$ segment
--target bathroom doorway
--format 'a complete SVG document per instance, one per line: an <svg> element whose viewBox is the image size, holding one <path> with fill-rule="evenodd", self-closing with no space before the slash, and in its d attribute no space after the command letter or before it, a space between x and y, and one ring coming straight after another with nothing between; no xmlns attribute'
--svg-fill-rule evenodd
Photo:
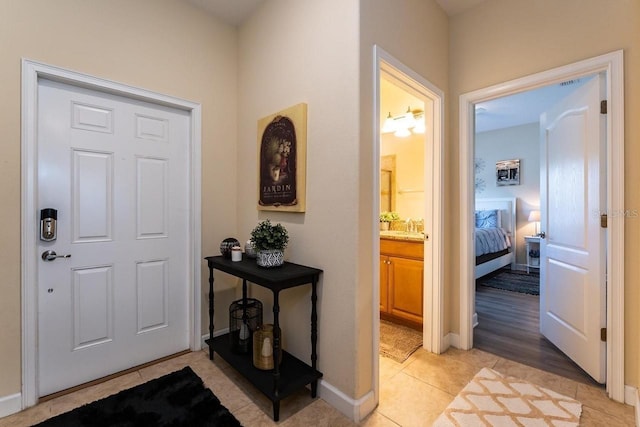
<svg viewBox="0 0 640 427"><path fill-rule="evenodd" d="M438 88L376 45L375 56L376 65L374 103L374 159L373 200L374 234L373 345L373 361L376 395L379 396L380 361L379 355L381 316L381 304L397 304L396 309L390 308L396 319L405 317L405 324L422 328L422 349L439 354L443 350L442 327L442 255L443 251L442 230L442 215L443 111L443 92ZM414 263L402 265L403 274L420 279L421 295L417 302L419 306L402 306L406 301L402 295L384 296L383 282L387 283L390 278L385 276L389 264L384 263L381 250L380 227L381 200L395 211L406 210L406 214L398 213L399 219L393 232L409 234L414 238L421 233L420 249L411 253L409 257ZM393 193L388 198L382 197L382 157L395 155L395 174L389 174L386 188ZM396 135L383 134L383 126L389 117L396 122L413 121ZM420 173L408 178L400 174L411 174L410 169L402 169L412 162L419 165ZM406 141L415 141L415 145L401 143L401 137ZM419 126L424 122L424 134ZM391 270L391 275L400 273ZM421 255L422 261L415 263ZM391 145L385 145L387 138ZM401 158L409 155L409 160Z"/></svg>

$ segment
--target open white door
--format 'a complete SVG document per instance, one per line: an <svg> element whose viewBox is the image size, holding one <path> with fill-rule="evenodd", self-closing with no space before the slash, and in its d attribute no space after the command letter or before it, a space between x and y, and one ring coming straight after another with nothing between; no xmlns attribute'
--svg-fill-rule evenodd
<svg viewBox="0 0 640 427"><path fill-rule="evenodd" d="M605 117L600 111L600 103L605 97L604 78L598 74L541 116L541 219L543 234L541 241L540 310L540 332L566 354L598 382L606 382L606 343L601 340L601 329L606 326L606 266L605 249L606 229L601 227L600 214L606 210L606 155L604 142L606 123Z"/></svg>

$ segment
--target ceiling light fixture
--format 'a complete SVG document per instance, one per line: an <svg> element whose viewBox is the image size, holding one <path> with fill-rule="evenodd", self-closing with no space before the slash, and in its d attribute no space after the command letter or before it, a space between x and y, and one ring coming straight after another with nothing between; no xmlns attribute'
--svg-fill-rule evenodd
<svg viewBox="0 0 640 427"><path fill-rule="evenodd" d="M394 133L395 136L400 137L407 137L411 135L410 129L414 133L418 133L420 134L425 132L424 112L421 110L412 110L409 106L406 113L396 116L391 116L390 111L382 127L382 133Z"/></svg>
<svg viewBox="0 0 640 427"><path fill-rule="evenodd" d="M416 124L415 125L413 129L412 128L413 133L420 134L424 134L426 130L424 114L423 112L422 112L418 114L414 114Z"/></svg>
<svg viewBox="0 0 640 427"><path fill-rule="evenodd" d="M382 128L382 133L390 133L395 132L396 128L396 126L390 112L389 111L387 118L386 118Z"/></svg>

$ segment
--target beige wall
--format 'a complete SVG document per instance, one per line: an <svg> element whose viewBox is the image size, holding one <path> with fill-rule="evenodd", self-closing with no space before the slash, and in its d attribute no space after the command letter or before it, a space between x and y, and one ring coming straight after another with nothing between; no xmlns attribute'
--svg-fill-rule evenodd
<svg viewBox="0 0 640 427"><path fill-rule="evenodd" d="M245 241L259 220L269 218L286 226L290 235L290 242L284 256L287 260L324 269L318 291L319 326L318 351L318 366L324 375L323 379L350 396L354 395L354 373L356 369L357 331L354 305L358 275L354 267L357 261L357 211L358 137L358 120L357 4L355 0L330 0L319 2L302 2L295 0L271 0L241 27L239 34L239 69L238 194L238 233ZM257 120L302 102L308 104L306 191L306 213L257 212ZM285 349L303 360L310 360L310 287L301 287L282 292L280 318ZM253 295L265 303L265 320L271 319L271 294L253 288Z"/></svg>
<svg viewBox="0 0 640 427"><path fill-rule="evenodd" d="M0 126L3 132L0 139L2 184L0 190L3 207L0 211L0 252L3 256L0 265L0 397L20 392L21 377L20 246L20 122L21 58L27 58L201 103L202 107L202 172L203 254L217 254L219 242L225 237L224 228L235 229L235 192L236 92L237 70L236 63L237 41L235 29L205 14L186 3L172 0L58 0L54 2L46 0L0 0Z"/></svg>
<svg viewBox="0 0 640 427"><path fill-rule="evenodd" d="M359 1L302 2L291 0L272 0L239 29L239 114L238 165L248 165L238 170L238 232L244 240L259 219L270 218L286 225L291 235L291 243L285 254L289 260L315 266L324 269L319 292L319 367L326 381L351 398L360 398L372 389L372 259L371 241L374 211L377 223L377 210L372 207L372 91L373 43L382 43L383 47L443 89L447 88L447 19L435 2L411 0L392 5L385 1ZM256 120L300 102L308 103L307 212L303 214L256 212ZM308 337L309 293L303 288L283 293L283 331L285 348L300 357L309 357ZM420 40L419 49L407 47L406 40ZM254 288L259 299L270 301L270 296Z"/></svg>
<svg viewBox="0 0 640 427"><path fill-rule="evenodd" d="M409 219L416 220L425 219L425 195L424 191L425 181L425 166L424 162L425 150L425 135L413 134L405 138L396 137L392 134L382 135L380 151L380 155L395 155L395 161L396 167L394 179L395 179L396 191L393 195L395 202L395 210L403 221Z"/></svg>
<svg viewBox="0 0 640 427"><path fill-rule="evenodd" d="M357 355L357 381L359 386L356 398L363 393L370 378L372 303L371 291L374 280L371 276L372 266L372 220L378 221L377 216L378 207L373 206L372 176L373 156L377 156L373 149L373 90L374 85L373 66L373 45L378 45L405 65L440 89L445 93L445 106L448 101L448 18L434 0L360 0L360 87L359 183L359 220L352 226L358 229L358 275L356 308L360 349ZM448 282L446 270L444 282ZM445 318L445 329L449 327Z"/></svg>
<svg viewBox="0 0 640 427"><path fill-rule="evenodd" d="M458 101L461 94L509 80L624 48L625 59L625 209L639 209L640 195L637 184L640 180L640 169L635 164L640 155L640 147L637 143L640 133L636 118L640 115L640 72L640 2L633 0L540 0L533 2L529 0L489 0L477 7L450 20L450 83L451 95L448 112L451 118L451 143L448 153L447 193L451 195L451 212L458 212L459 187L458 153L459 148L458 115ZM640 219L626 218L625 226L625 384L640 385L639 338L640 314L637 309L640 298L640 242L637 237L640 230ZM453 289L450 309L451 331L459 332L459 298L457 284ZM452 242L459 241L456 224L450 224L448 234ZM447 254L450 259L458 259L459 248L457 242ZM458 284L458 269L450 267L450 283Z"/></svg>
<svg viewBox="0 0 640 427"><path fill-rule="evenodd" d="M540 202L540 154L539 143L540 127L538 122L478 133L475 137L475 158L484 160L484 170L475 173L475 177L484 180L485 187L482 191L476 190L475 198L489 198L512 197L517 198L516 205L516 241L512 242L515 246L516 263L522 265L527 263L525 236L535 235L535 224L528 222L528 216L531 210L539 208ZM520 184L512 186L496 186L496 162L508 159L520 159Z"/></svg>

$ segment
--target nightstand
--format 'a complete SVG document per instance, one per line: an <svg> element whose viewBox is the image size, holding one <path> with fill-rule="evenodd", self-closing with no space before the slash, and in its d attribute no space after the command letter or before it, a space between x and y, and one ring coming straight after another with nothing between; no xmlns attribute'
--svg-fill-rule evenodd
<svg viewBox="0 0 640 427"><path fill-rule="evenodd" d="M526 261L527 273L529 273L531 268L540 268L540 236L525 236L526 250ZM532 257L530 254L532 250L538 252L538 257Z"/></svg>

